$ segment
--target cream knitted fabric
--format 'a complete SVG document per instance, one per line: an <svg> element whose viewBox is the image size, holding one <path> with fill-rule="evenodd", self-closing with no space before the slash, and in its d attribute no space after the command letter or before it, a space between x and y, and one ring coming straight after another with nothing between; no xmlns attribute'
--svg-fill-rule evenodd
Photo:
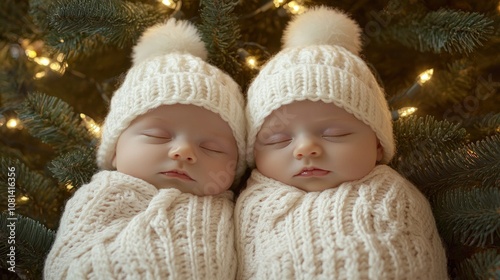
<svg viewBox="0 0 500 280"><path fill-rule="evenodd" d="M247 119L247 160L250 166L254 166L253 150L256 137L266 117L281 106L297 101L308 100L335 104L353 115L371 127L376 134L384 150L382 163L388 163L392 158L395 151L391 114L383 92L367 65L355 52L359 47L360 28L356 23L340 12L323 8L313 9L295 18L287 28L285 32L285 48L267 62L250 86L247 95L246 115Z"/></svg>
<svg viewBox="0 0 500 280"><path fill-rule="evenodd" d="M232 193L228 191L216 196L198 196L181 192L174 188L158 190L153 186L141 180L116 171L102 171L94 176L91 183L81 187L67 203L55 241L45 263L44 279L234 279L236 272L236 260L234 244L234 227L232 218L234 206Z"/></svg>
<svg viewBox="0 0 500 280"><path fill-rule="evenodd" d="M361 180L344 183L338 187L320 192L306 192L266 177L254 169L246 188L237 200L235 208L236 238L238 261L237 279L447 279L447 267L445 254L428 201L413 185L388 166L380 165Z"/></svg>
<svg viewBox="0 0 500 280"><path fill-rule="evenodd" d="M167 23L153 27L147 30L134 50L134 65L129 71L123 83L115 93L111 101L110 110L105 120L101 142L97 154L97 162L99 167L106 170L112 170L112 159L114 155L117 141L121 134L135 118L162 105L185 104L200 106L217 114L228 123L233 132L238 148L238 160L236 168L236 179L243 174L246 166L245 161L245 131L244 100L238 84L228 75L203 60L206 55L206 51L195 27L187 22L170 19Z"/></svg>

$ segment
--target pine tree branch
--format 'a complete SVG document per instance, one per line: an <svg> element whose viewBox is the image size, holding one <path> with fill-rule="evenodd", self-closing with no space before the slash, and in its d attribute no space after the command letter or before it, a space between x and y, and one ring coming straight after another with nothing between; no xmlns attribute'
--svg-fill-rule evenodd
<svg viewBox="0 0 500 280"><path fill-rule="evenodd" d="M423 88L422 94L428 96L432 96L432 103L426 103L432 107L438 107L451 102L456 103L460 103L469 95L472 93L476 83L477 72L474 63L468 59L462 59L451 62L447 67L447 69L441 69L440 71L436 71L428 85Z"/></svg>
<svg viewBox="0 0 500 280"><path fill-rule="evenodd" d="M78 55L88 55L103 49L103 47L112 45L122 48L134 44L144 29L157 23L167 18L168 14L158 6L136 2L113 0L98 1L94 0L61 0L49 5L43 0L32 0L30 12L36 22L42 26L48 32L46 41L55 51L63 53L70 57Z"/></svg>
<svg viewBox="0 0 500 280"><path fill-rule="evenodd" d="M16 44L0 43L0 61L2 61L0 68L0 114L1 114L8 110L11 110L17 106L26 95L26 91L34 88L34 82L33 78L34 72L32 67L28 67L27 59L25 58L24 51L20 46ZM17 52L18 57L13 57L12 52Z"/></svg>
<svg viewBox="0 0 500 280"><path fill-rule="evenodd" d="M51 145L59 152L64 152L72 150L76 146L88 146L93 144L96 140L82 124L81 120L67 103L55 97L49 96L42 93L34 93L27 97L18 111L19 116L28 130L33 136L38 138L43 142Z"/></svg>
<svg viewBox="0 0 500 280"><path fill-rule="evenodd" d="M408 47L413 48L421 52L431 51L435 53L441 53L445 52L452 53L470 53L474 51L486 41L493 33L493 21L482 14L440 9L437 11L428 13L422 17L411 17L397 24L388 27L386 35Z"/></svg>
<svg viewBox="0 0 500 280"><path fill-rule="evenodd" d="M439 152L429 158L424 164L424 168L416 168L419 185L429 194L436 192L442 189L453 189L460 186L469 187L480 185L484 187L494 187L499 185L500 181L500 135L495 135L484 140L469 144L456 150L447 152Z"/></svg>
<svg viewBox="0 0 500 280"><path fill-rule="evenodd" d="M459 243L470 246L477 246L481 247L494 245L499 247L500 237L500 189L494 187L482 185L478 185L471 190L470 186L449 190L437 194L431 198L434 213L441 237L449 244L454 244Z"/></svg>
<svg viewBox="0 0 500 280"><path fill-rule="evenodd" d="M200 13L201 21L199 29L208 51L209 55L209 62L230 74L230 75L236 78L241 71L241 66L237 59L237 42L241 36L237 18L233 12L234 8L238 1L228 0L202 0Z"/></svg>
<svg viewBox="0 0 500 280"><path fill-rule="evenodd" d="M500 279L500 254L499 249L490 249L485 251L474 254L473 256L460 263L458 267L458 279L482 280L483 279Z"/></svg>
<svg viewBox="0 0 500 280"><path fill-rule="evenodd" d="M98 170L95 159L96 147L89 148L80 148L62 155L52 161L49 167L50 170L62 185L72 184L76 190L77 189L84 184L89 182L91 178Z"/></svg>
<svg viewBox="0 0 500 280"><path fill-rule="evenodd" d="M22 279L42 279L42 273L46 256L49 252L55 238L55 232L45 227L36 221L16 214L10 216L7 211L0 213L0 239L6 242L0 242L0 253L1 267L5 268L10 266L8 262L10 257L8 255L11 251L11 246L15 246L15 270L17 275ZM9 240L14 240L16 243L9 243Z"/></svg>
<svg viewBox="0 0 500 280"><path fill-rule="evenodd" d="M481 139L487 136L492 136L500 132L500 113L493 113L491 112L485 115L473 117L467 119L463 122L463 126L474 135L476 139Z"/></svg>
<svg viewBox="0 0 500 280"><path fill-rule="evenodd" d="M467 135L465 129L461 128L459 124L454 124L447 121L437 121L431 116L420 118L412 116L400 119L394 123L394 132L397 145L397 154L391 162L391 166L413 182L425 182L425 180L419 180L418 172L419 168L425 168L428 158L437 153L448 150L453 150L457 149L465 144Z"/></svg>
<svg viewBox="0 0 500 280"><path fill-rule="evenodd" d="M51 228L55 228L59 221L61 208L67 196L57 185L56 183L40 174L31 170L22 162L18 159L0 157L0 167L3 171L13 167L15 168L15 191L17 207L15 212L27 216L41 222ZM8 190L8 183L7 172L0 173L0 189ZM0 192L0 204L3 209L7 209L8 199L8 192ZM27 201L22 199L23 196Z"/></svg>

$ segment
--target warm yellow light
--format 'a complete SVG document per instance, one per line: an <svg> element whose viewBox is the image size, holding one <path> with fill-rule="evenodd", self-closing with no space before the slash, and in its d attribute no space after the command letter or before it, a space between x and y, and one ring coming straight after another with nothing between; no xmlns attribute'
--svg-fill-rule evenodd
<svg viewBox="0 0 500 280"><path fill-rule="evenodd" d="M166 6L171 9L175 9L176 7L176 3L170 0L163 0L160 2Z"/></svg>
<svg viewBox="0 0 500 280"><path fill-rule="evenodd" d="M420 74L417 81L420 85L422 85L431 79L433 74L433 69L428 69Z"/></svg>
<svg viewBox="0 0 500 280"><path fill-rule="evenodd" d="M257 61L255 57L251 56L250 56L246 58L246 63L250 68L254 69L258 68L257 65Z"/></svg>
<svg viewBox="0 0 500 280"><path fill-rule="evenodd" d="M419 109L415 107L404 107L399 109L398 108L398 113L399 117L406 117L413 114L414 113Z"/></svg>
<svg viewBox="0 0 500 280"><path fill-rule="evenodd" d="M66 188L68 191L74 188L74 186L73 185L69 183L69 184L66 185Z"/></svg>
<svg viewBox="0 0 500 280"><path fill-rule="evenodd" d="M61 69L61 65L57 62L52 62L51 64L50 62L49 68L54 71L59 71Z"/></svg>
<svg viewBox="0 0 500 280"><path fill-rule="evenodd" d="M7 128L12 129L18 128L19 124L20 126L20 122L19 120L15 118L10 118L12 119L9 119L6 123Z"/></svg>
<svg viewBox="0 0 500 280"><path fill-rule="evenodd" d="M34 61L40 65L44 66L48 66L51 62L51 60L49 58L45 57L36 57L35 56Z"/></svg>
<svg viewBox="0 0 500 280"><path fill-rule="evenodd" d="M277 8L283 5L286 1L287 0L273 0L273 2L276 8Z"/></svg>
<svg viewBox="0 0 500 280"><path fill-rule="evenodd" d="M95 137L100 138L101 136L101 128L93 119L82 113L81 112L80 116L83 121L85 126Z"/></svg>
<svg viewBox="0 0 500 280"><path fill-rule="evenodd" d="M57 61L62 62L63 62L64 58L64 54L63 53L59 53L56 58Z"/></svg>
<svg viewBox="0 0 500 280"><path fill-rule="evenodd" d="M35 74L35 78L38 79L43 78L46 74L46 72L45 71L41 71Z"/></svg>
<svg viewBox="0 0 500 280"><path fill-rule="evenodd" d="M25 50L25 53L28 58L32 59L36 57L37 56L37 52L33 50L29 49Z"/></svg>
<svg viewBox="0 0 500 280"><path fill-rule="evenodd" d="M307 9L306 7L300 4L295 1L292 1L286 5L285 8L286 10L290 12L290 13L295 15L304 13Z"/></svg>
<svg viewBox="0 0 500 280"><path fill-rule="evenodd" d="M22 202L25 202L29 200L30 199L26 196L22 196L18 199Z"/></svg>

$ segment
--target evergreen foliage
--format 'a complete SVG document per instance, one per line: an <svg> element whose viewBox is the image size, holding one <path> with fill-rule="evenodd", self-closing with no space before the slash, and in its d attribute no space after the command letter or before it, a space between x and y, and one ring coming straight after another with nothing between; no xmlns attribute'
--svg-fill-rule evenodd
<svg viewBox="0 0 500 280"><path fill-rule="evenodd" d="M232 76L244 90L258 71L245 63L246 56L252 55L261 65L280 49L283 29L291 17L286 0L279 9L272 1L200 0L176 0L177 5L173 10L155 0L3 0L0 4L0 152L0 207L0 254L1 279L41 279L44 259L52 244L65 203L75 190L90 180L97 170L95 155L98 139L86 127L79 113L86 114L102 124L112 95L130 66L131 49L144 29L172 17L189 20L198 25L209 54L209 61ZM441 1L388 0L358 1L295 0L307 6L326 5L349 12L362 28L364 46L362 55L385 90L392 110L410 106L419 108L414 116L402 117L393 123L398 152L390 165L414 184L429 198L440 234L447 248L450 277L454 279L500 279L500 55L500 5L497 0L475 1L471 0ZM9 272L7 262L9 230L6 225L16 216L16 273ZM435 69L432 79L419 87L418 93L410 97L404 93L414 85L418 74L429 68ZM7 169L15 167L15 216L9 216L9 190ZM64 71L55 70L34 59L33 55L61 64ZM17 117L23 126L8 127L7 120Z"/></svg>

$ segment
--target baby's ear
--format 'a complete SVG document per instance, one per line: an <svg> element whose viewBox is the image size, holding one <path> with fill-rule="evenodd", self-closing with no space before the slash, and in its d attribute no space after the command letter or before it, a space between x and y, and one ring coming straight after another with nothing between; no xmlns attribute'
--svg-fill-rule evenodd
<svg viewBox="0 0 500 280"><path fill-rule="evenodd" d="M377 162L380 162L382 160L383 156L383 147L381 145L380 140L377 140Z"/></svg>

